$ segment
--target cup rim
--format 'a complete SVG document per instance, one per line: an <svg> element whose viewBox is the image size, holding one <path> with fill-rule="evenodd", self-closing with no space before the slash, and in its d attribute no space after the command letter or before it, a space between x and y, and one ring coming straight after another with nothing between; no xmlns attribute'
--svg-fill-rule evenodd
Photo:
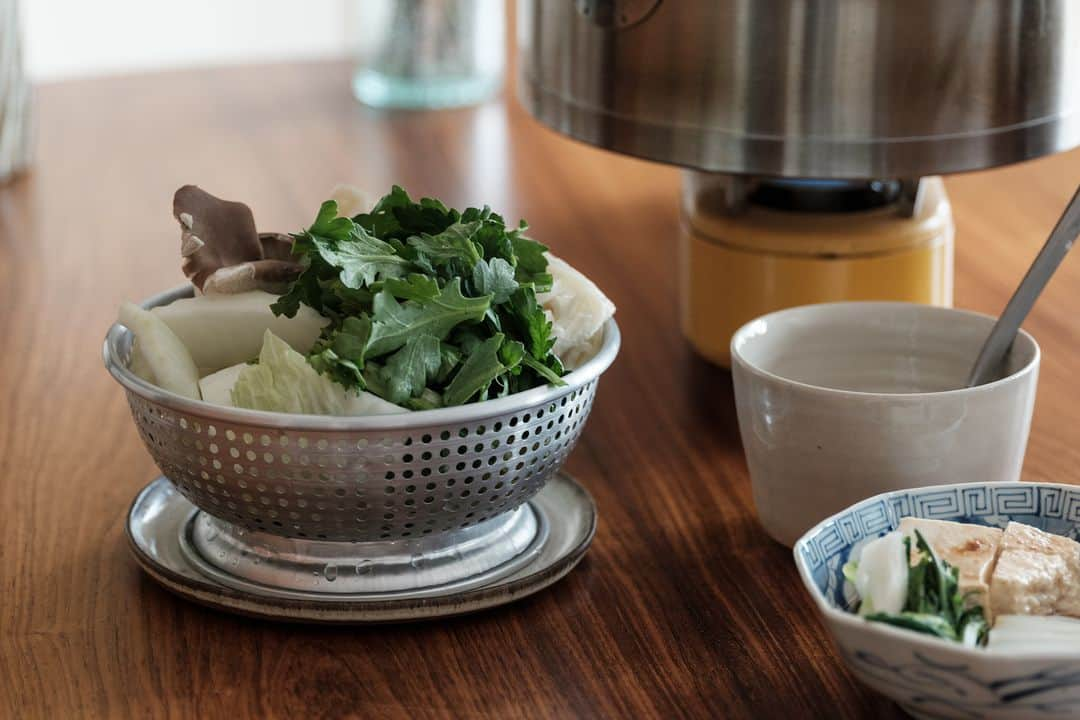
<svg viewBox="0 0 1080 720"><path fill-rule="evenodd" d="M767 370L752 362L741 353L739 347L756 324L780 316L815 308L839 307L890 308L908 308L919 312L940 313L984 319L994 323L997 318L987 314L969 310L907 302L885 301L841 301L793 306L759 316L742 325L733 335L729 348L733 366L738 365L755 375L807 391L840 397L906 399L919 399L962 396L968 394L987 391L1011 383L1016 383L1030 375L1039 367L1041 360L1041 348L1033 336L1021 327L1018 332L1018 337L1029 343L1032 349L1032 356L1026 364L1012 373L993 381L972 387L963 387L944 390L921 392L910 392L862 391L836 388L808 383L783 376Z"/></svg>

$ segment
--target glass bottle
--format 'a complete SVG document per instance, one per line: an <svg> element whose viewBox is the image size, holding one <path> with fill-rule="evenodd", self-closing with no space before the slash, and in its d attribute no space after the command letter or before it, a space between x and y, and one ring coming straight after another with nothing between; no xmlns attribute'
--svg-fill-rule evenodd
<svg viewBox="0 0 1080 720"><path fill-rule="evenodd" d="M30 158L31 138L31 125L30 118L31 96L30 87L23 70L21 39L17 0L0 0L0 183L5 182L27 166Z"/></svg>
<svg viewBox="0 0 1080 720"><path fill-rule="evenodd" d="M354 5L354 22L357 51L357 62L352 83L355 96L365 104L382 108L440 108L476 104L494 95L502 84L505 55L505 8L503 0L358 0Z"/></svg>

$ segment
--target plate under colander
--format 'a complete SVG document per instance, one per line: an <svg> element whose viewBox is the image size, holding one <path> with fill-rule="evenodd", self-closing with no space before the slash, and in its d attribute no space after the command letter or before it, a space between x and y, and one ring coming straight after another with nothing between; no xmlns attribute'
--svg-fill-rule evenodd
<svg viewBox="0 0 1080 720"><path fill-rule="evenodd" d="M525 528L533 521L538 532L531 543L507 562L461 580L407 590L362 593L326 592L327 587L344 579L340 568L334 581L323 579L315 586L313 573L308 588L287 589L247 579L209 564L192 543L192 532L198 532L199 511L163 476L144 487L131 505L126 524L129 543L136 561L152 579L183 598L221 610L270 619L305 622L355 624L413 621L470 613L514 601L546 588L569 573L587 552L596 529L596 507L588 492L570 477L560 472L523 506L529 513L502 528L503 533L513 531L518 522ZM276 558L277 562L288 561L287 555ZM245 543L257 542L241 534ZM336 546L348 546L352 543L331 543ZM469 548L458 548L467 556Z"/></svg>

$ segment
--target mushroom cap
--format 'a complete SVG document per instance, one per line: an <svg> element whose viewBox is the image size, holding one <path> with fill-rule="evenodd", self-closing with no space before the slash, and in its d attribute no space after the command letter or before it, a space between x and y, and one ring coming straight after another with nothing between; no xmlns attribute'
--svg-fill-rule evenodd
<svg viewBox="0 0 1080 720"><path fill-rule="evenodd" d="M182 271L201 291L207 278L221 268L262 259L263 251L250 207L243 203L222 200L193 185L185 185L175 192L172 212L181 225L181 239Z"/></svg>

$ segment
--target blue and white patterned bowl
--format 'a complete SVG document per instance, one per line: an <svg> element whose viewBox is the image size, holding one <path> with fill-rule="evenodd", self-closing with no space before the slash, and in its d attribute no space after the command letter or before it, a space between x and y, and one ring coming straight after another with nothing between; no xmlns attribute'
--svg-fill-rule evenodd
<svg viewBox="0 0 1080 720"><path fill-rule="evenodd" d="M919 718L1006 718L1013 720L1080 717L1080 646L1073 652L1009 652L969 648L882 624L868 622L850 612L856 598L853 588L843 579L842 566L865 543L896 528L901 517L911 516L1003 527L1012 520L1075 539L1080 535L1080 487L1047 483L1016 483L959 484L889 492L869 498L827 519L806 533L794 546L794 557L802 578L822 614L850 670L863 682L902 705L905 710Z"/></svg>

